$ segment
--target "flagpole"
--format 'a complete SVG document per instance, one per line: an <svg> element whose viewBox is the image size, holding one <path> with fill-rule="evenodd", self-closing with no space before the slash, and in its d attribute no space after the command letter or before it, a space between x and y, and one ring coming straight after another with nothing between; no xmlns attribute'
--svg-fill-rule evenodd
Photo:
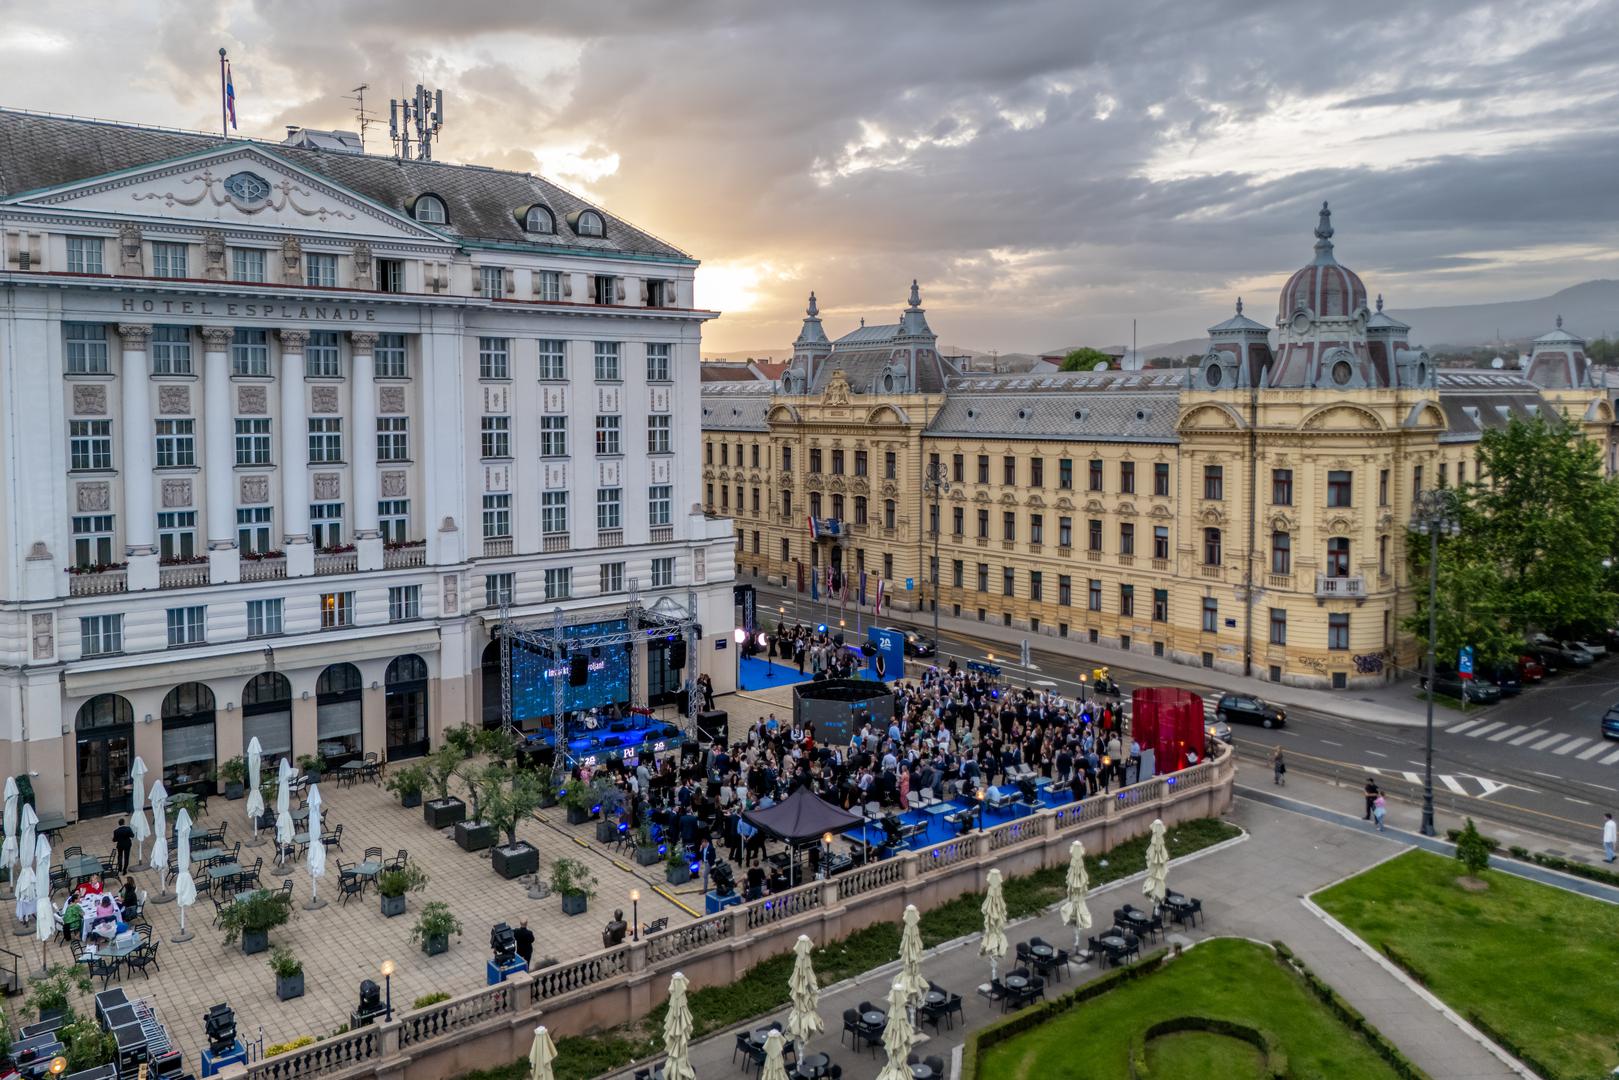
<svg viewBox="0 0 1619 1080"><path fill-rule="evenodd" d="M221 132L223 138L228 138L228 105L226 93L226 74L227 50L222 46L219 50L220 64L220 92L221 114Z"/></svg>

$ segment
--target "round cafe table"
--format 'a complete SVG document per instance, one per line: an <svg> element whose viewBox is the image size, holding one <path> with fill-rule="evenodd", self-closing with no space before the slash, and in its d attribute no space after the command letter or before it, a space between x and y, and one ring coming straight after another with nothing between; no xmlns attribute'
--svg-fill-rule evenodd
<svg viewBox="0 0 1619 1080"><path fill-rule="evenodd" d="M824 1075L831 1063L829 1055L822 1053L812 1053L801 1058L796 1069L798 1075L809 1080L817 1080Z"/></svg>
<svg viewBox="0 0 1619 1080"><path fill-rule="evenodd" d="M1038 944L1030 946L1030 951L1033 956L1044 959L1048 959L1055 956L1055 950L1052 946L1044 944Z"/></svg>
<svg viewBox="0 0 1619 1080"><path fill-rule="evenodd" d="M1010 989L1019 990L1028 987L1028 981L1025 977L1018 975L1008 975L1004 981L1005 985Z"/></svg>
<svg viewBox="0 0 1619 1080"><path fill-rule="evenodd" d="M947 995L941 991L929 990L924 994L924 1003L931 1006L944 1004L947 999Z"/></svg>
<svg viewBox="0 0 1619 1080"><path fill-rule="evenodd" d="M924 1063L914 1063L909 1066L910 1073L914 1080L933 1080L934 1074L932 1068Z"/></svg>
<svg viewBox="0 0 1619 1080"><path fill-rule="evenodd" d="M877 1027L883 1026L886 1022L886 1015L883 1011L873 1010L867 1012L862 1015L862 1019L868 1026Z"/></svg>
<svg viewBox="0 0 1619 1080"><path fill-rule="evenodd" d="M754 1045L762 1047L767 1042L769 1035L773 1032L778 1032L782 1030L773 1026L754 1030L750 1035L750 1040Z"/></svg>

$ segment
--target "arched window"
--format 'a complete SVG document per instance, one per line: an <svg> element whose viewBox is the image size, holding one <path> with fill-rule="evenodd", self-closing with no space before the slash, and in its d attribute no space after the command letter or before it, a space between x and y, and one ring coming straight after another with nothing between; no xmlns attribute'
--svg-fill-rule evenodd
<svg viewBox="0 0 1619 1080"><path fill-rule="evenodd" d="M183 792L213 794L216 765L215 730L215 698L213 692L203 683L191 682L174 687L166 696L161 706L163 754L162 776L165 787L171 794Z"/></svg>
<svg viewBox="0 0 1619 1080"><path fill-rule="evenodd" d="M523 226L526 232L536 234L550 234L555 232L554 219L550 211L543 206L535 205L529 207L525 215Z"/></svg>
<svg viewBox="0 0 1619 1080"><path fill-rule="evenodd" d="M130 770L133 759L133 709L125 698L113 694L103 694L86 701L76 713L77 802L81 820L129 810L131 789Z"/></svg>
<svg viewBox="0 0 1619 1080"><path fill-rule="evenodd" d="M129 725L133 724L133 711L128 701L119 695L103 694L86 701L79 709L76 715L76 729L84 731Z"/></svg>
<svg viewBox="0 0 1619 1080"><path fill-rule="evenodd" d="M292 757L291 704L291 683L280 672L263 672L249 680L242 691L243 735L243 751L255 737L259 740L261 755L261 778L273 776L280 759Z"/></svg>
<svg viewBox="0 0 1619 1080"><path fill-rule="evenodd" d="M424 194L418 197L414 205L414 217L420 222L430 224L444 224L448 221L444 201L434 194Z"/></svg>
<svg viewBox="0 0 1619 1080"><path fill-rule="evenodd" d="M580 236L600 237L605 235L605 226L603 218L593 210L586 210L579 214L576 224L576 231Z"/></svg>
<svg viewBox="0 0 1619 1080"><path fill-rule="evenodd" d="M503 722L503 699L501 689L502 670L499 639L490 642L483 651L480 665L482 706L482 720L484 728L499 728Z"/></svg>
<svg viewBox="0 0 1619 1080"><path fill-rule="evenodd" d="M409 654L397 658L389 664L385 676L385 720L387 755L389 760L418 756L426 753L428 748L428 671L426 663L417 655Z"/></svg>
<svg viewBox="0 0 1619 1080"><path fill-rule="evenodd" d="M362 695L361 675L357 667L349 663L337 663L327 667L318 678L316 688L317 716L317 751L331 768L362 756L363 750Z"/></svg>

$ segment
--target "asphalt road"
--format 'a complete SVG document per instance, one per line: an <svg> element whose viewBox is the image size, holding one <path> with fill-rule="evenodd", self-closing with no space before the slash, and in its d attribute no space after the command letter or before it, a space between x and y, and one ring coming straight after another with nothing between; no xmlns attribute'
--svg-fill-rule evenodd
<svg viewBox="0 0 1619 1080"><path fill-rule="evenodd" d="M1435 801L1454 810L1588 844L1606 809L1619 813L1619 740L1602 740L1598 719L1619 697L1619 658L1611 656L1582 671L1558 674L1495 706L1467 708L1444 701L1435 709ZM1302 769L1357 785L1372 773L1393 794L1421 796L1425 729L1356 721L1294 706L1288 709L1288 726L1273 731L1234 724L1233 736L1241 758L1264 763L1275 745L1282 744L1291 769ZM1085 654L1085 659L1043 647L1052 640L1039 635L1031 639L1031 669L1022 668L1005 644L945 627L939 643L940 661L988 660L1000 666L1010 682L1052 686L1069 697L1080 695L1079 673L1105 664L1126 693L1139 686L1180 686L1202 694L1209 711L1221 690L1217 678L1204 678L1201 669L1187 668L1185 677L1169 679L1131 669L1115 651L1072 640L1066 644ZM822 606L792 594L759 589L760 619L773 620L785 607L785 617L812 625L822 620ZM902 611L880 618L881 625L914 626L931 638L931 617L911 620ZM1348 790L1344 799L1358 808L1358 793ZM848 613L848 636L853 639L853 612Z"/></svg>

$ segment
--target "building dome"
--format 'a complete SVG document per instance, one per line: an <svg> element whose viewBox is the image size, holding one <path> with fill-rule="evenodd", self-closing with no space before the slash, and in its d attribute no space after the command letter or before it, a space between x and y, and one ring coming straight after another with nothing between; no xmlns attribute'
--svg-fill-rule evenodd
<svg viewBox="0 0 1619 1080"><path fill-rule="evenodd" d="M1367 296L1365 287L1358 275L1337 262L1333 254L1331 217L1328 205L1324 201L1315 232L1316 239L1314 260L1293 274L1281 292L1278 313L1278 325L1284 325L1299 312L1306 312L1315 318L1352 317L1366 308Z"/></svg>

